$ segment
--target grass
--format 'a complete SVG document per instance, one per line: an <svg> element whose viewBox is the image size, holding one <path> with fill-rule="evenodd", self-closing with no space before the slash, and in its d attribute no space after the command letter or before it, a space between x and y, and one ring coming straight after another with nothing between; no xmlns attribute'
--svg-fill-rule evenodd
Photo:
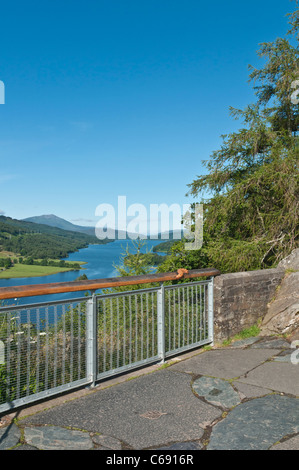
<svg viewBox="0 0 299 470"><path fill-rule="evenodd" d="M258 336L260 332L260 327L259 329L258 325L254 325L250 327L242 330L242 331L231 338L227 340L224 340L222 344L225 346L230 345L232 341L242 340L244 339Z"/></svg>
<svg viewBox="0 0 299 470"><path fill-rule="evenodd" d="M17 256L15 253L7 251L0 251L0 258L8 258L8 257L13 258L17 258L21 255L18 254Z"/></svg>
<svg viewBox="0 0 299 470"><path fill-rule="evenodd" d="M72 271L74 269L70 267L47 266L33 265L28 265L19 263L15 263L13 266L8 269L4 270L0 270L0 279L22 278L29 277L36 277L45 276L62 272ZM12 260L20 257L20 254L6 251L2 250L0 253L0 258L11 258ZM65 261L69 264L80 264L80 268L82 268L82 265L87 263L86 262L74 261L69 261ZM49 261L59 262L59 259L49 259ZM35 261L43 261L40 259L35 259Z"/></svg>
<svg viewBox="0 0 299 470"><path fill-rule="evenodd" d="M15 264L14 266L6 270L0 272L0 279L22 278L27 277L36 277L45 276L62 272L72 271L72 268L64 268L53 266L26 265L22 264ZM68 262L71 263L73 262Z"/></svg>

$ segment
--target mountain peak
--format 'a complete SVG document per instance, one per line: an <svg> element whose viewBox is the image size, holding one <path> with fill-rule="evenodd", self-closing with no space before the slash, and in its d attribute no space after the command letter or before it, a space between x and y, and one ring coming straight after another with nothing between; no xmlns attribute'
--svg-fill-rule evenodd
<svg viewBox="0 0 299 470"><path fill-rule="evenodd" d="M41 217L45 218L46 219L51 219L62 220L64 220L54 214L44 214L44 215L32 217L32 218Z"/></svg>
<svg viewBox="0 0 299 470"><path fill-rule="evenodd" d="M32 222L40 224L43 224L56 227L59 228L70 231L74 231L87 233L91 234L91 227L83 227L75 225L68 221L53 214L46 214L39 216L35 216L24 219L23 220L28 222ZM94 235L94 228L92 234Z"/></svg>

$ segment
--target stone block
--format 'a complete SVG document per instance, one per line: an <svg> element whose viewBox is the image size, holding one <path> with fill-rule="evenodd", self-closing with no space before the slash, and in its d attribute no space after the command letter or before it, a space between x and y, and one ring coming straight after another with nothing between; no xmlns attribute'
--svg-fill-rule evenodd
<svg viewBox="0 0 299 470"><path fill-rule="evenodd" d="M268 303L272 300L275 295L276 288L280 285L285 273L284 269L269 269L265 270L261 270L226 274L217 276L214 281L214 336L216 341L222 341L231 337L238 333L243 329L251 326L266 315Z"/></svg>

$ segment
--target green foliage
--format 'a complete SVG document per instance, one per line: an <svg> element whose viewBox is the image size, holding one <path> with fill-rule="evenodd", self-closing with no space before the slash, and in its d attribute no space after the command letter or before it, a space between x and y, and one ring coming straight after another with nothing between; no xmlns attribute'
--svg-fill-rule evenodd
<svg viewBox="0 0 299 470"><path fill-rule="evenodd" d="M42 224L37 224L30 222L21 221L0 215L0 250L4 250L20 254L23 257L32 257L33 259L62 258L67 257L68 253L76 251L81 248L85 248L92 243L103 243L94 236L78 232L68 231Z"/></svg>
<svg viewBox="0 0 299 470"><path fill-rule="evenodd" d="M141 253L140 255L139 264L146 266L156 266L162 263L164 259L164 256L162 256L156 253L152 253L151 252L147 253ZM126 266L131 265L131 267L133 262L134 264L134 260L133 257L139 256L135 254L128 254L124 259L124 265Z"/></svg>
<svg viewBox="0 0 299 470"><path fill-rule="evenodd" d="M171 249L173 245L176 241L177 240L168 240L164 242L163 242L153 247L153 252L159 252L170 253Z"/></svg>
<svg viewBox="0 0 299 470"><path fill-rule="evenodd" d="M174 243L171 249L169 256L166 256L164 262L159 265L157 269L158 272L173 272L182 267L189 270L194 269L209 267L209 262L206 258L205 254L203 250L185 250L184 246L185 244L185 239Z"/></svg>
<svg viewBox="0 0 299 470"><path fill-rule="evenodd" d="M81 269L80 268L80 263L68 262L64 260L50 260L46 259L36 260L30 256L27 258L21 259L23 260L18 262L21 264L26 265L48 266L63 268Z"/></svg>
<svg viewBox="0 0 299 470"><path fill-rule="evenodd" d="M148 256L152 253L149 250L145 253L141 252L146 243L147 242L139 239L137 240L132 240L133 247L131 250L128 244L122 253L120 259L119 264L114 266L119 276L123 277L144 275L153 273L155 269L149 264L149 260ZM150 287L153 284L147 283L149 284L131 285L126 286L113 288L112 291L120 292L118 291L136 290L142 288ZM110 292L105 290L104 292Z"/></svg>
<svg viewBox="0 0 299 470"><path fill-rule="evenodd" d="M146 242L139 239L137 240L132 240L133 248L133 253L130 248L128 244L121 255L120 264L114 266L120 276L144 275L153 272L153 269L148 264L145 256L141 249L145 246Z"/></svg>
<svg viewBox="0 0 299 470"><path fill-rule="evenodd" d="M9 257L7 258L0 258L0 267L4 267L6 269L10 268L12 266L12 262L10 258Z"/></svg>
<svg viewBox="0 0 299 470"><path fill-rule="evenodd" d="M78 281L83 280L88 280L88 278L86 274L85 273L79 276L74 280Z"/></svg>

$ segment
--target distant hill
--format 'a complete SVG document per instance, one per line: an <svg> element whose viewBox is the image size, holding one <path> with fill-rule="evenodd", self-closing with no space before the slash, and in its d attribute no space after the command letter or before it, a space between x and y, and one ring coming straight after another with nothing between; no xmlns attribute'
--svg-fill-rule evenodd
<svg viewBox="0 0 299 470"><path fill-rule="evenodd" d="M70 222L53 214L45 215L35 216L23 219L23 221L46 225L59 228L65 230L83 233L95 236L95 228L93 227L82 226L73 224Z"/></svg>
<svg viewBox="0 0 299 470"><path fill-rule="evenodd" d="M84 233L90 235L95 236L95 226L82 226L74 224L64 219L52 214L48 214L50 215L45 215L30 217L22 220L29 222L46 225L59 228L70 231ZM116 230L115 233L116 237L114 238L118 239L119 234L123 234L125 232ZM126 237L130 239L130 236Z"/></svg>
<svg viewBox="0 0 299 470"><path fill-rule="evenodd" d="M0 251L9 251L20 255L26 257L30 256L34 258L49 258L54 259L67 257L68 253L76 251L81 248L85 248L90 244L98 244L107 243L107 240L100 241L93 235L86 233L81 233L76 231L66 230L45 224L39 224L27 221L14 219L4 216L0 216Z"/></svg>
<svg viewBox="0 0 299 470"><path fill-rule="evenodd" d="M82 233L90 235L95 237L95 227L91 226L82 226L74 224L68 221L53 214L48 215L34 216L22 220L26 222L31 222L36 224L40 224L58 228L69 231ZM177 240L183 238L183 230L171 230L166 234L168 238L164 238L163 233L159 233L157 239L162 241L171 240ZM123 236L124 231L115 230L115 238L118 239L121 233ZM128 233L126 239L133 238Z"/></svg>

